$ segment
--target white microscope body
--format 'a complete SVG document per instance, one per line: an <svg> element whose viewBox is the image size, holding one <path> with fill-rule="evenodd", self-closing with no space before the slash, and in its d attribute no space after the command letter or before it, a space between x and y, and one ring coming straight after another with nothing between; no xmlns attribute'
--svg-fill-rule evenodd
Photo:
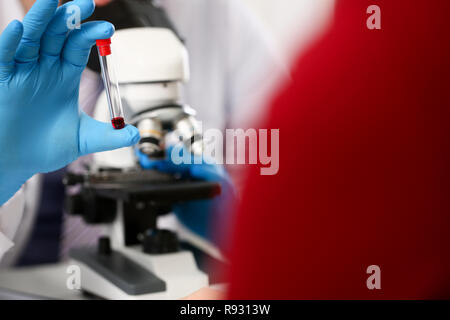
<svg viewBox="0 0 450 320"><path fill-rule="evenodd" d="M163 154L166 140L170 137L183 141L193 153L202 152L200 135L197 129L194 110L180 104L182 83L189 79L189 71L188 54L183 44L171 30L163 28L149 28L124 29L117 31L112 40L112 46L124 109L126 123L137 126L141 135L141 140L137 147L151 158L160 158ZM208 285L208 276L198 268L191 251L181 251L158 254L144 253L140 246L127 245L124 233L126 215L124 201L118 199L116 214L109 228L109 240L99 257L94 257L94 261L90 259L99 252L73 254L74 264L81 266L81 288L106 299L178 299ZM95 154L91 171L100 172L104 169L118 169L122 172L137 169L137 159L133 148L124 148L119 150ZM93 116L98 120L109 122L109 114L106 97L104 92L99 99ZM137 277L147 271L154 275L158 280L153 289L151 281L140 281ZM131 261L131 268L123 267ZM111 258L110 250L114 252L115 257ZM137 286L129 286L128 280Z"/></svg>

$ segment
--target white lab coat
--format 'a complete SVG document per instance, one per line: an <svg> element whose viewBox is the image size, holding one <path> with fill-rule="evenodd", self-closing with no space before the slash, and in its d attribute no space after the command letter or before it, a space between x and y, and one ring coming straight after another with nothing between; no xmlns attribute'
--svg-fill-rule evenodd
<svg viewBox="0 0 450 320"><path fill-rule="evenodd" d="M17 258L27 241L35 218L35 214L40 195L40 176L37 175L32 178L6 203L0 207L0 259L3 265L11 265ZM22 20L25 13L19 0L0 0L0 33L13 19ZM16 247L5 255L5 254L12 246Z"/></svg>
<svg viewBox="0 0 450 320"><path fill-rule="evenodd" d="M265 36L264 30L241 3L237 0L163 0L159 2L166 8L169 16L184 39L190 55L191 78L184 91L184 101L197 110L199 119L203 121L204 128L216 128L221 129L254 123L261 119L264 113L264 102L269 94L270 90L284 72L282 65L269 41ZM6 204L0 208L0 257L10 248L17 238L25 239L23 233L29 233L30 229L15 232L25 206L24 201L32 195L24 190L18 193ZM12 3L20 1L7 1L9 7L5 7L5 1L0 1L1 27L5 25L5 20L12 20L17 13L6 9L15 7ZM90 101L81 108L92 110L95 92L91 92L80 90L80 101ZM11 258L8 263L12 263L15 258ZM87 81L93 81L91 75ZM36 210L28 208L32 213ZM17 252L12 256L17 257Z"/></svg>

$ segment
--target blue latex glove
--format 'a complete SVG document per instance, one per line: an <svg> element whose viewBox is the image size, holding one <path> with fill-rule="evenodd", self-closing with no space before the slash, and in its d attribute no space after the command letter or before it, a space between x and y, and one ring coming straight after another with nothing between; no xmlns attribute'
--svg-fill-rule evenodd
<svg viewBox="0 0 450 320"><path fill-rule="evenodd" d="M167 156L165 160L154 161L149 159L146 155L137 150L136 154L143 169L152 169L167 173L175 174L179 174L184 177L221 183L221 195L212 199L192 201L175 205L174 212L180 221L193 232L202 237L217 243L221 241L226 234L231 217L232 206L236 199L235 191L231 179L223 166L215 164L209 164L213 161L204 161L204 158L197 156L191 156L190 164L175 164L171 156L172 153L176 153L182 158L185 151L182 147L178 146L168 148L166 152ZM220 230L215 229L216 225L220 223Z"/></svg>
<svg viewBox="0 0 450 320"><path fill-rule="evenodd" d="M53 171L63 167L86 154L119 148L135 144L139 139L139 133L135 127L129 126L121 130L114 130L111 124L96 121L80 111L78 105L79 85L82 73L87 63L90 50L96 39L110 38L114 32L114 26L106 22L91 22L82 24L80 29L68 30L67 18L72 14L67 7L74 4L79 6L82 20L89 17L94 9L94 0L78 0L57 8L58 0L38 0L27 14L22 23L18 21L11 22L0 38L0 121L0 205L12 197L25 181L35 174Z"/></svg>

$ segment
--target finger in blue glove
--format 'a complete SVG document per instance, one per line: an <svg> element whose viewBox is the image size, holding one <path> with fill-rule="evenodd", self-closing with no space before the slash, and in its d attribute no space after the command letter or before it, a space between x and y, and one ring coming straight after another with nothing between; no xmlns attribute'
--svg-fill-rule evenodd
<svg viewBox="0 0 450 320"><path fill-rule="evenodd" d="M135 127L129 126L121 130L114 130L110 124L98 122L79 110L78 97L81 74L86 65L90 51L96 40L110 38L114 32L114 28L110 23L96 21L82 24L80 29L70 30L66 21L68 6L75 4L79 6L82 19L90 16L94 9L92 0L77 0L57 9L58 0L37 0L22 22L14 21L8 26L0 37L0 118L2 122L0 129L0 149L3 153L0 157L0 205L9 199L25 181L35 174L57 170L86 154L114 149L134 145L139 139L139 132Z"/></svg>

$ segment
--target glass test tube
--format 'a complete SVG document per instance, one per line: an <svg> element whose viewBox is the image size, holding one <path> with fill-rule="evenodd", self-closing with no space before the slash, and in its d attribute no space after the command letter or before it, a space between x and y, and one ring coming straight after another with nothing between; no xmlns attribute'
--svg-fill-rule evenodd
<svg viewBox="0 0 450 320"><path fill-rule="evenodd" d="M104 84L109 108L111 119L112 126L116 129L121 129L125 127L124 115L122 105L120 94L118 81L114 67L111 48L111 39L105 39L103 40L97 40L96 43L98 51L102 74Z"/></svg>

